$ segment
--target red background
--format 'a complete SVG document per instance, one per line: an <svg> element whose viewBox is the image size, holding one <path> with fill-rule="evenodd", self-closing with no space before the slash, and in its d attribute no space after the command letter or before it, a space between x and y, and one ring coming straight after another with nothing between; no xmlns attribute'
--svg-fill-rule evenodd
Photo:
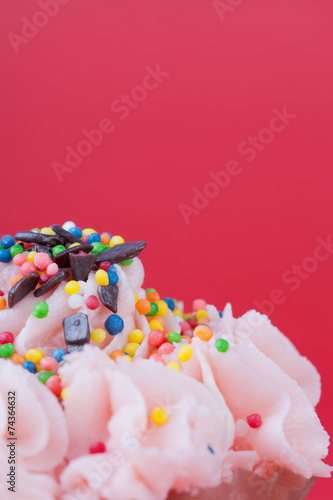
<svg viewBox="0 0 333 500"><path fill-rule="evenodd" d="M202 297L222 308L230 300L237 316L254 306L252 302L267 299L273 289L280 288L287 299L271 313L272 320L321 371L324 393L317 409L324 427L333 435L331 386L332 382L332 282L333 256L318 265L318 269L293 292L282 281L282 274L314 253L317 237L326 238L331 232L333 170L331 166L332 93L333 84L331 19L333 14L332 1L322 0L318 5L309 0L269 2L262 0L229 1L230 9L221 20L211 0L121 0L71 0L25 44L19 44L16 54L8 36L9 31L20 35L25 17L30 20L40 8L36 0L1 1L2 88L1 103L4 117L1 126L2 158L0 231L4 233L72 220L78 225L123 235L126 240L145 239L149 245L142 258L147 268L146 285L155 287L161 294L184 298L188 308L195 297ZM65 173L60 184L51 166L54 161L64 162L66 145L74 147L83 138L81 130L95 128L104 117L112 118L116 128L71 172ZM194 187L202 191L209 180L209 172L224 169L227 162L236 159L243 171L186 224L179 210L179 203L192 204ZM297 116L250 163L236 151L239 144L268 125L274 108L283 109ZM141 84L148 64L154 69L158 63L168 75L124 121L110 109L111 102ZM331 499L332 480L319 480L309 498ZM327 462L333 463L332 451Z"/></svg>

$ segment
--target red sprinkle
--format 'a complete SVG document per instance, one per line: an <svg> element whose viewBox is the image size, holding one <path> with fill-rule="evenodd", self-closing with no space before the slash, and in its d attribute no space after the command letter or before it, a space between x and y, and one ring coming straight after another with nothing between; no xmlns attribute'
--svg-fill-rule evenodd
<svg viewBox="0 0 333 500"><path fill-rule="evenodd" d="M79 255L86 255L87 253L83 251L79 251L78 254Z"/></svg>
<svg viewBox="0 0 333 500"><path fill-rule="evenodd" d="M1 289L0 292L0 296L4 296L4 293Z"/></svg>
<svg viewBox="0 0 333 500"><path fill-rule="evenodd" d="M257 428L261 426L262 424L262 420L260 415L258 414L252 414L247 417L247 419L248 425L252 428Z"/></svg>
<svg viewBox="0 0 333 500"><path fill-rule="evenodd" d="M162 331L158 329L151 331L148 338L148 343L150 346L158 348L159 347L165 342L167 341L167 339Z"/></svg>
<svg viewBox="0 0 333 500"><path fill-rule="evenodd" d="M170 354L174 351L175 347L171 343L167 342L165 343L163 343L158 349L158 353L159 355L166 354Z"/></svg>
<svg viewBox="0 0 333 500"><path fill-rule="evenodd" d="M105 447L104 443L100 442L96 442L90 446L89 451L90 454L103 453L106 451L106 447Z"/></svg>
<svg viewBox="0 0 333 500"><path fill-rule="evenodd" d="M59 376L57 375L53 375L46 381L45 385L52 391L55 396L59 398L61 394L62 389L61 380Z"/></svg>
<svg viewBox="0 0 333 500"><path fill-rule="evenodd" d="M86 305L89 309L94 310L98 308L99 306L99 301L97 297L93 295L91 295L87 298L86 303Z"/></svg>
<svg viewBox="0 0 333 500"><path fill-rule="evenodd" d="M3 332L1 333L0 334L0 342L1 346L3 344L9 343L13 344L14 340L14 337L12 333L8 332Z"/></svg>
<svg viewBox="0 0 333 500"><path fill-rule="evenodd" d="M190 326L191 328L195 328L197 325L197 323L195 319L193 318L187 318L186 321Z"/></svg>
<svg viewBox="0 0 333 500"><path fill-rule="evenodd" d="M39 279L39 284L43 285L44 284L49 280L49 276L46 274L42 274Z"/></svg>
<svg viewBox="0 0 333 500"><path fill-rule="evenodd" d="M100 269L107 271L110 269L111 265L112 264L106 261L100 263L99 268Z"/></svg>

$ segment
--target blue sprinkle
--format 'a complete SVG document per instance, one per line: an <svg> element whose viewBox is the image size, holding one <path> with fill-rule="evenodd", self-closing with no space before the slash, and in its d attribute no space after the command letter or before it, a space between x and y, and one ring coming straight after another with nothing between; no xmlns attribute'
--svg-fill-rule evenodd
<svg viewBox="0 0 333 500"><path fill-rule="evenodd" d="M2 237L0 241L1 246L3 246L6 250L15 244L15 239L10 235L6 235Z"/></svg>
<svg viewBox="0 0 333 500"><path fill-rule="evenodd" d="M57 349L54 349L51 355L52 357L58 361L58 363L60 363L65 355L66 355L66 351L64 349L60 348L55 348Z"/></svg>
<svg viewBox="0 0 333 500"><path fill-rule="evenodd" d="M169 309L173 311L175 308L175 303L173 299L169 297L165 297L163 300L167 303Z"/></svg>
<svg viewBox="0 0 333 500"><path fill-rule="evenodd" d="M12 256L9 250L5 249L0 249L0 262L4 263L8 263L11 262L12 258Z"/></svg>
<svg viewBox="0 0 333 500"><path fill-rule="evenodd" d="M79 238L82 238L82 230L78 227L73 227L68 230L68 232L75 236Z"/></svg>
<svg viewBox="0 0 333 500"><path fill-rule="evenodd" d="M96 242L100 243L101 242L101 238L99 234L97 233L93 233L88 236L88 238L87 243L91 245L92 243Z"/></svg>
<svg viewBox="0 0 333 500"><path fill-rule="evenodd" d="M119 278L116 272L110 268L107 272L109 280L109 284L114 285L118 284Z"/></svg>
<svg viewBox="0 0 333 500"><path fill-rule="evenodd" d="M127 356L131 357L130 354L125 352L124 354Z"/></svg>
<svg viewBox="0 0 333 500"><path fill-rule="evenodd" d="M23 368L29 371L29 372L34 374L37 373L37 368L36 364L31 361L24 361L22 365Z"/></svg>
<svg viewBox="0 0 333 500"><path fill-rule="evenodd" d="M109 334L111 335L115 335L123 331L124 327L124 323L122 319L119 315L115 314L113 314L109 316L105 322L105 327Z"/></svg>
<svg viewBox="0 0 333 500"><path fill-rule="evenodd" d="M210 452L210 453L214 454L214 452L213 448L209 445L207 447Z"/></svg>
<svg viewBox="0 0 333 500"><path fill-rule="evenodd" d="M220 311L218 311L220 318L224 317L223 316L223 313Z"/></svg>

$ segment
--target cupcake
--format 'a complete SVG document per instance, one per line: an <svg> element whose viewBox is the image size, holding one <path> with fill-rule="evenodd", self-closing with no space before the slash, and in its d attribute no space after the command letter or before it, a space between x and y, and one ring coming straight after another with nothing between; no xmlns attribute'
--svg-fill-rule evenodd
<svg viewBox="0 0 333 500"><path fill-rule="evenodd" d="M123 238L106 232L100 234L91 228L81 229L71 222L5 236L0 241L0 424L2 429L0 445L1 499L29 500L197 500L304 499L318 477L330 477L332 468L322 461L328 454L329 437L323 428L315 411L321 392L320 377L316 369L266 317L253 310L238 318L233 317L231 305L227 304L222 311L200 299L194 300L190 313L185 313L183 303L171 297L161 297L154 288L143 289L144 270L140 257L146 245L143 241L125 242Z"/></svg>

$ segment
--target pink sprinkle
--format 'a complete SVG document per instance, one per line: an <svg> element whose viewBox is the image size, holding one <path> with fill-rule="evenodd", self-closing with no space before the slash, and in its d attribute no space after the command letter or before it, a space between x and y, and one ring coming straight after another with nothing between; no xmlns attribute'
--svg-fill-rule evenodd
<svg viewBox="0 0 333 500"><path fill-rule="evenodd" d="M32 272L33 272L37 271L37 267L32 262L28 261L27 261L23 263L20 269L20 272L22 276L24 276Z"/></svg>
<svg viewBox="0 0 333 500"><path fill-rule="evenodd" d="M54 276L58 273L59 269L58 265L56 263L52 263L47 266L47 274L49 277L53 277Z"/></svg>
<svg viewBox="0 0 333 500"><path fill-rule="evenodd" d="M184 334L186 330L192 329L191 328L190 324L186 321L184 321L180 323L181 331L182 334Z"/></svg>
<svg viewBox="0 0 333 500"><path fill-rule="evenodd" d="M207 305L206 301L202 299L197 299L193 301L192 306L192 310L196 312L197 311L201 309L206 309Z"/></svg>
<svg viewBox="0 0 333 500"><path fill-rule="evenodd" d="M20 266L25 262L26 262L27 256L26 254L22 253L21 253L14 256L13 261L15 265Z"/></svg>
<svg viewBox="0 0 333 500"><path fill-rule="evenodd" d="M158 353L159 355L166 354L170 354L174 351L175 347L171 343L167 342L165 343L163 343L158 349Z"/></svg>
<svg viewBox="0 0 333 500"><path fill-rule="evenodd" d="M261 426L262 424L262 420L260 415L258 414L252 414L247 417L247 419L248 425L252 428L257 428Z"/></svg>
<svg viewBox="0 0 333 500"><path fill-rule="evenodd" d="M191 328L195 328L197 325L197 323L195 319L193 318L189 318L185 321L190 325Z"/></svg>
<svg viewBox="0 0 333 500"><path fill-rule="evenodd" d="M49 276L46 274L42 274L39 279L39 284L42 285L46 283L49 279Z"/></svg>
<svg viewBox="0 0 333 500"><path fill-rule="evenodd" d="M60 377L57 375L53 375L55 376L52 376L47 380L45 384L53 393L56 397L60 397L62 388Z"/></svg>
<svg viewBox="0 0 333 500"><path fill-rule="evenodd" d="M86 255L87 253L83 251L79 251L78 254L79 255Z"/></svg>
<svg viewBox="0 0 333 500"><path fill-rule="evenodd" d="M84 243L87 243L88 241L88 237L90 236L86 235L85 236L84 235L82 239Z"/></svg>
<svg viewBox="0 0 333 500"><path fill-rule="evenodd" d="M148 344L153 347L159 347L167 340L163 331L162 331L158 329L151 331L148 338Z"/></svg>
<svg viewBox="0 0 333 500"><path fill-rule="evenodd" d="M153 354L149 356L149 359L151 359L157 362L162 362L160 363L165 364L163 359L162 358L160 354Z"/></svg>
<svg viewBox="0 0 333 500"><path fill-rule="evenodd" d="M86 303L86 305L89 309L94 310L98 308L99 306L99 301L97 297L93 295L91 295L87 298Z"/></svg>
<svg viewBox="0 0 333 500"><path fill-rule="evenodd" d="M106 451L106 447L105 447L104 443L100 442L97 442L90 446L89 451L90 454L103 453Z"/></svg>
<svg viewBox="0 0 333 500"><path fill-rule="evenodd" d="M41 253L37 253L34 258L34 264L41 270L46 270L46 269L51 262L49 255L43 252L39 252Z"/></svg>
<svg viewBox="0 0 333 500"><path fill-rule="evenodd" d="M104 261L100 263L99 268L100 269L107 271L110 269L111 265L109 262L105 261Z"/></svg>
<svg viewBox="0 0 333 500"><path fill-rule="evenodd" d="M58 364L58 361L54 358L50 356L44 356L40 361L40 365L42 369L47 371L51 371L55 370Z"/></svg>
<svg viewBox="0 0 333 500"><path fill-rule="evenodd" d="M12 333L8 332L3 332L1 333L0 334L0 342L1 346L3 344L9 343L13 344L14 340L14 336Z"/></svg>

